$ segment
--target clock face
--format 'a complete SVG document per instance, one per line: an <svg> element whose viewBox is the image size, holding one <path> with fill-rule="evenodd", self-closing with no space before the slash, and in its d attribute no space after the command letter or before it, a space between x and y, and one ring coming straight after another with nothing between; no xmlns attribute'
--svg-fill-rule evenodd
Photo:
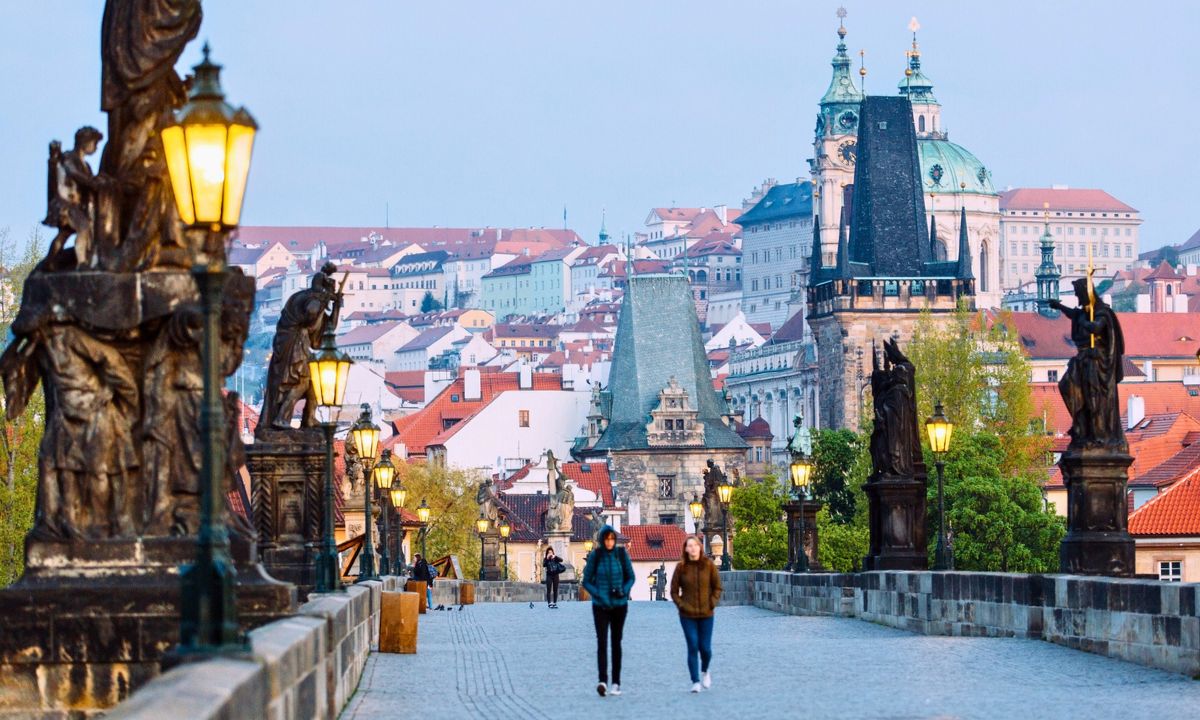
<svg viewBox="0 0 1200 720"><path fill-rule="evenodd" d="M838 120L839 124L843 129L848 130L853 129L856 125L858 119L856 114L852 111L846 111L840 115Z"/></svg>
<svg viewBox="0 0 1200 720"><path fill-rule="evenodd" d="M856 143L853 141L847 141L839 145L838 150L838 156L845 164L854 164L856 159Z"/></svg>

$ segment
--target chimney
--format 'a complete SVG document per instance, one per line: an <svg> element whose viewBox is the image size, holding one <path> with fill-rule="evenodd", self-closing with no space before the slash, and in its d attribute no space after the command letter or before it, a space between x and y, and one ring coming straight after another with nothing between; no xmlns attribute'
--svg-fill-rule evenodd
<svg viewBox="0 0 1200 720"><path fill-rule="evenodd" d="M1132 429L1145 418L1145 402L1143 397L1132 395L1128 397L1127 418L1127 429Z"/></svg>
<svg viewBox="0 0 1200 720"><path fill-rule="evenodd" d="M502 231L500 228L496 228L495 231L495 237L496 241L500 241L502 238Z"/></svg>
<svg viewBox="0 0 1200 720"><path fill-rule="evenodd" d="M524 390L532 389L533 385L532 374L532 367L528 365L522 364L519 369L519 389Z"/></svg>
<svg viewBox="0 0 1200 720"><path fill-rule="evenodd" d="M464 376L464 400L469 401L478 401L482 399L481 392L481 385L480 370L472 368L465 371Z"/></svg>
<svg viewBox="0 0 1200 720"><path fill-rule="evenodd" d="M723 225L727 225L727 205L723 204L718 205L714 206L714 211Z"/></svg>

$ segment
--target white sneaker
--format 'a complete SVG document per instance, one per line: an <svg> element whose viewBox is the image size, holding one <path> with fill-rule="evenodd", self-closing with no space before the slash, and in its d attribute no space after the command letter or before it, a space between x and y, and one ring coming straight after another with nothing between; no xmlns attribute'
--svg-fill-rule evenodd
<svg viewBox="0 0 1200 720"><path fill-rule="evenodd" d="M697 682L692 684L690 692L693 693L701 693L701 683Z"/></svg>
<svg viewBox="0 0 1200 720"><path fill-rule="evenodd" d="M616 696L618 696L622 694L619 684L614 683L609 689L609 694Z"/></svg>
<svg viewBox="0 0 1200 720"><path fill-rule="evenodd" d="M711 674L709 671L705 671L702 676L701 684L705 690L711 688L712 683Z"/></svg>
<svg viewBox="0 0 1200 720"><path fill-rule="evenodd" d="M601 697L605 697L607 690L607 685L603 682L599 682L596 688L597 692Z"/></svg>

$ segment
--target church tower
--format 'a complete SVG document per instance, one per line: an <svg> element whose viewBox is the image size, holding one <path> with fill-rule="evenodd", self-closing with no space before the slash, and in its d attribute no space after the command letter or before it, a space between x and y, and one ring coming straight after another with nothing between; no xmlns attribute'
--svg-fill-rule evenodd
<svg viewBox="0 0 1200 720"><path fill-rule="evenodd" d="M1054 260L1055 244L1049 228L1049 213L1048 205L1044 212L1044 231L1040 239L1041 262L1035 273L1037 288L1037 308L1039 313L1047 317L1058 317L1060 311L1050 308L1050 301L1059 299L1059 286L1060 274L1059 269Z"/></svg>
<svg viewBox="0 0 1200 720"><path fill-rule="evenodd" d="M839 41L831 63L833 71L829 87L820 101L814 136L814 157L809 160L810 172L814 186L813 201L814 223L818 217L823 225L815 230L823 240L822 264L833 265L835 261L839 221L843 204L844 188L853 183L856 157L859 108L863 95L853 81L845 39L847 31L844 25L845 9L839 8L837 14L840 20L837 32Z"/></svg>
<svg viewBox="0 0 1200 720"><path fill-rule="evenodd" d="M932 93L932 83L921 71L920 52L917 40L917 31L921 26L915 17L909 22L909 29L912 33L912 43L911 50L907 51L908 63L904 76L898 85L900 93L908 97L912 106L914 117L914 125L918 139L946 139L946 134L941 129L941 106Z"/></svg>

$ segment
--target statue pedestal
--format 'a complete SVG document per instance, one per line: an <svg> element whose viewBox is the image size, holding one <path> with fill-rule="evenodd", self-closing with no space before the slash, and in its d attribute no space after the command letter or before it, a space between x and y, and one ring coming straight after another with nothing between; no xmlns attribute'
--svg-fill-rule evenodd
<svg viewBox="0 0 1200 720"><path fill-rule="evenodd" d="M816 516L822 504L812 500L795 500L784 504L788 533L788 563L785 567L785 571L795 572L800 570L799 559L802 546L807 557L809 571L818 572L823 570L818 559L818 534ZM801 540L801 512L803 512L804 524L804 538Z"/></svg>
<svg viewBox="0 0 1200 720"><path fill-rule="evenodd" d="M577 573L571 561L570 542L571 544L571 532L558 532L547 533L548 546L553 548L555 554L562 558L566 569L559 577L560 583L565 582L573 582L577 580ZM539 564L542 559L538 559Z"/></svg>
<svg viewBox="0 0 1200 720"><path fill-rule="evenodd" d="M193 537L156 537L130 540L67 541L26 541L28 568L19 581L0 591L0 614L5 628L0 634L0 694L4 708L39 716L76 716L113 706L160 672L161 659L178 643L181 612L180 566L194 561L197 543ZM236 594L238 618L244 631L295 613L295 589L268 576L255 556L253 543L234 531L231 552L238 571Z"/></svg>
<svg viewBox="0 0 1200 720"><path fill-rule="evenodd" d="M929 564L926 543L926 478L923 466L919 465L915 477L902 477L886 475L875 475L863 486L869 502L870 547L863 564L863 570L925 570Z"/></svg>
<svg viewBox="0 0 1200 720"><path fill-rule="evenodd" d="M1133 458L1126 452L1103 449L1069 449L1061 458L1059 464L1068 494L1068 531L1060 547L1060 571L1064 573L1093 575L1132 576L1135 571L1135 544L1127 529L1128 509L1126 495L1128 470Z"/></svg>
<svg viewBox="0 0 1200 720"><path fill-rule="evenodd" d="M252 515L258 538L260 556L269 573L276 578L296 585L301 597L307 597L314 585L315 554L320 542L324 505L325 451L323 438L319 433L297 430L273 433L269 439L265 437L246 447L247 465L252 485Z"/></svg>
<svg viewBox="0 0 1200 720"><path fill-rule="evenodd" d="M502 559L499 533L493 529L482 536L483 549L482 554L481 580L501 580L502 576L500 564Z"/></svg>

